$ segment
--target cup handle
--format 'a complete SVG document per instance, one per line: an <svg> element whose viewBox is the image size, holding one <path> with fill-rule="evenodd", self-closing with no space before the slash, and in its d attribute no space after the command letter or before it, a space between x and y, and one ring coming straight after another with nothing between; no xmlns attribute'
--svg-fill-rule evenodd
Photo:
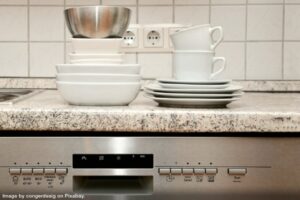
<svg viewBox="0 0 300 200"><path fill-rule="evenodd" d="M213 73L210 77L210 79L212 79L217 75L225 70L226 64L226 59L223 57L214 57L213 60L213 72L215 68L215 64L219 61L223 62L222 63L222 64L219 70Z"/></svg>
<svg viewBox="0 0 300 200"><path fill-rule="evenodd" d="M210 31L211 36L212 38L214 33L216 33L214 32L218 30L220 32L220 36L216 42L211 46L211 49L214 50L222 41L224 36L223 33L223 28L221 26L217 26L210 29Z"/></svg>

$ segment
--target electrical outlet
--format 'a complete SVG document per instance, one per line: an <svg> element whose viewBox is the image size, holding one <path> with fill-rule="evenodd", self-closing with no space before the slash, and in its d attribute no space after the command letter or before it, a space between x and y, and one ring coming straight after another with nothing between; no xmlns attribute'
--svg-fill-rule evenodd
<svg viewBox="0 0 300 200"><path fill-rule="evenodd" d="M130 28L124 33L123 37L123 40L122 47L131 48L137 48L139 45L138 28Z"/></svg>
<svg viewBox="0 0 300 200"><path fill-rule="evenodd" d="M163 48L164 46L164 30L163 28L149 27L145 27L143 33L144 43L144 47L147 48Z"/></svg>

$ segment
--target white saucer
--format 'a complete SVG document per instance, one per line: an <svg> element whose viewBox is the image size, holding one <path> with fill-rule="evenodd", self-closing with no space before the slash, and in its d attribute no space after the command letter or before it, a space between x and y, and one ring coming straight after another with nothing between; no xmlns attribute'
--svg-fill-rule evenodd
<svg viewBox="0 0 300 200"><path fill-rule="evenodd" d="M226 88L222 89L182 89L164 88L162 87L158 84L157 84L153 83L155 84L150 84L144 87L146 88L146 89L157 92L177 93L199 93L197 94L206 93L233 93L241 90L243 88L240 86L232 85Z"/></svg>
<svg viewBox="0 0 300 200"><path fill-rule="evenodd" d="M149 90L145 90L145 93L150 94L156 97L161 98L159 97L168 98L217 98L215 99L222 98L229 98L240 97L244 94L243 92L224 94L215 94L211 93L209 94L205 94L187 93L167 93L157 92Z"/></svg>
<svg viewBox="0 0 300 200"><path fill-rule="evenodd" d="M227 88L231 85L229 84L220 84L210 85L206 84L208 85L192 84L175 84L161 83L157 83L164 88L182 89L222 89Z"/></svg>
<svg viewBox="0 0 300 200"><path fill-rule="evenodd" d="M215 80L199 81L187 81L171 79L158 79L157 81L161 83L178 84L186 84L203 85L213 85L224 84L228 84L232 81L230 80Z"/></svg>
<svg viewBox="0 0 300 200"><path fill-rule="evenodd" d="M228 104L232 102L240 99L241 98L213 99L196 99L176 98L159 98L148 95L145 96L149 98L150 98L158 103L162 106L173 107L173 106L176 107L180 106L183 107L200 107L207 108L224 107Z"/></svg>

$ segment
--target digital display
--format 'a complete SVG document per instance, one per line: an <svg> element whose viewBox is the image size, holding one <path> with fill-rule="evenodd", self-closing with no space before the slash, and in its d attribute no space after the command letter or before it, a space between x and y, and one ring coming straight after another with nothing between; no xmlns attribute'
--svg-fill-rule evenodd
<svg viewBox="0 0 300 200"><path fill-rule="evenodd" d="M130 168L153 168L153 154L73 154L73 168L119 168L125 168L123 169Z"/></svg>

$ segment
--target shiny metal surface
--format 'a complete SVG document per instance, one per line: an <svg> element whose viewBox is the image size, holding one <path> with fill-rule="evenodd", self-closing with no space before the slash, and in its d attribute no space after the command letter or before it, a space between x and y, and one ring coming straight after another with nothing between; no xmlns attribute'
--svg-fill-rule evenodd
<svg viewBox="0 0 300 200"><path fill-rule="evenodd" d="M83 7L79 7L71 8L65 10L65 17L67 25L70 31L74 38L121 38L127 29L130 21L131 14L131 10L127 8L123 7L103 6L87 6Z"/></svg>
<svg viewBox="0 0 300 200"><path fill-rule="evenodd" d="M35 90L23 89L0 89L0 105L9 105L13 104L17 102L25 99L41 92L40 90Z"/></svg>
<svg viewBox="0 0 300 200"><path fill-rule="evenodd" d="M271 138L195 137L90 137L29 138L11 138L5 137L0 139L0 193L51 193L73 193L74 177L79 176L153 176L153 194L147 194L121 194L101 194L93 195L87 194L85 199L148 200L176 199L195 200L203 199L218 200L270 200L288 199L293 200L300 200L300 175L299 171L300 161L300 138ZM80 154L154 154L154 169L73 169L72 164L72 157L73 153ZM37 176L9 175L9 168L51 168L56 167L68 169L68 174L64 176ZM160 168L217 168L218 170L213 182L209 181L211 175L160 175L158 172ZM247 168L247 174L240 177L227 174L229 168ZM38 186L35 178L41 178ZM203 181L198 181L201 177Z"/></svg>

